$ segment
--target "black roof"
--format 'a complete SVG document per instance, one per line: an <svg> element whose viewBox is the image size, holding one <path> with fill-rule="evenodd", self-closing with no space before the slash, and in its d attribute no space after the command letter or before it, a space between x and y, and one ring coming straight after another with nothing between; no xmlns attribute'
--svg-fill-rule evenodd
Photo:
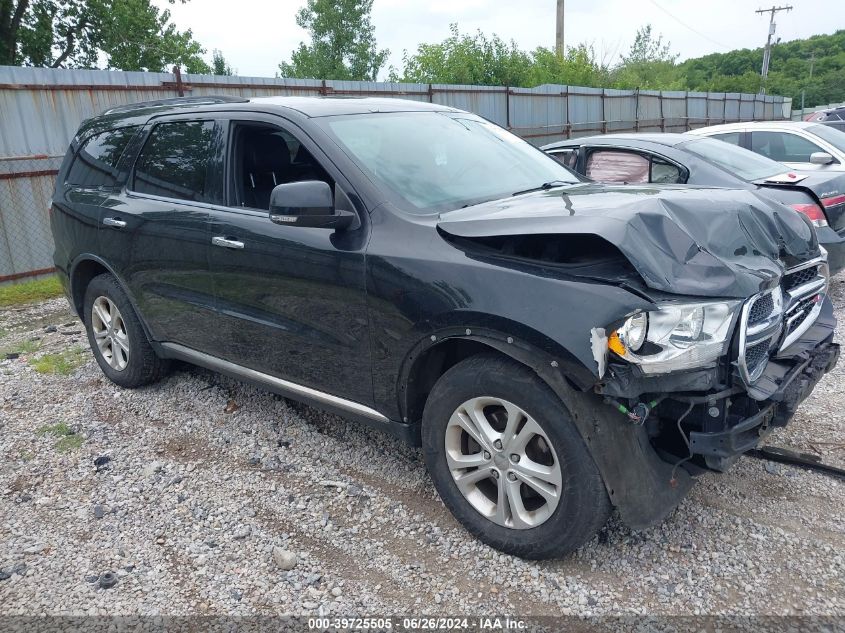
<svg viewBox="0 0 845 633"><path fill-rule="evenodd" d="M309 118L339 115L361 114L377 112L438 111L458 111L448 106L398 98L359 97L280 96L249 98L226 96L205 96L173 98L135 103L111 108L85 122L80 131L84 132L112 127L144 124L152 117L179 111L209 112L224 110L248 110L265 112L282 109L291 110Z"/></svg>
<svg viewBox="0 0 845 633"><path fill-rule="evenodd" d="M293 111L302 116L311 118L340 115L363 114L377 112L460 111L448 106L399 98L319 96L280 96L249 98L211 95L213 96L170 98L136 103L111 108L83 122L77 134L78 140L108 129L145 124L154 117L182 111L199 112L229 111L233 110L267 112L278 110Z"/></svg>

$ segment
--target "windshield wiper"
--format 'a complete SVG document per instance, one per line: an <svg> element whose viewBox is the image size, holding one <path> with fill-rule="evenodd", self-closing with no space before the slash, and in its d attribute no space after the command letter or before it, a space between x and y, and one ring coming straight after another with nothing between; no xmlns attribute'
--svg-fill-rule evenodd
<svg viewBox="0 0 845 633"><path fill-rule="evenodd" d="M554 180L552 181L546 182L536 187L518 191L511 194L513 196L539 191L545 191L550 189L554 187L571 185L577 183L559 180Z"/></svg>

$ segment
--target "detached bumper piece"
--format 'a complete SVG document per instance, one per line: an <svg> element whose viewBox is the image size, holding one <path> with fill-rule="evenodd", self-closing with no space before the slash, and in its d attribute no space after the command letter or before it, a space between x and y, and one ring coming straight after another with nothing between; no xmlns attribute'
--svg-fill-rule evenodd
<svg viewBox="0 0 845 633"><path fill-rule="evenodd" d="M772 403L756 414L741 421L734 426L720 432L702 432L692 431L689 435L690 449L692 453L720 458L729 458L737 456L756 447L762 437L768 434L775 414L776 405Z"/></svg>
<svg viewBox="0 0 845 633"><path fill-rule="evenodd" d="M760 407L757 413L738 420L733 420L722 430L690 431L689 436L690 452L704 456L710 468L722 470L740 455L751 450L776 427L785 426L803 401L812 391L824 374L832 370L838 362L840 351L839 344L829 342L818 347L802 362L796 364L783 376L778 390L765 402L759 403Z"/></svg>

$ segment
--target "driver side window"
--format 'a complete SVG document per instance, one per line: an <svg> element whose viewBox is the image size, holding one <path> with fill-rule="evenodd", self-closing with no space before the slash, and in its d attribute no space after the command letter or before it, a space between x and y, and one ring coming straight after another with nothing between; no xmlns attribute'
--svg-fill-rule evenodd
<svg viewBox="0 0 845 633"><path fill-rule="evenodd" d="M334 186L333 180L312 155L294 136L282 128L266 124L237 122L232 125L232 176L233 206L268 211L272 191L277 185L308 180L319 180Z"/></svg>

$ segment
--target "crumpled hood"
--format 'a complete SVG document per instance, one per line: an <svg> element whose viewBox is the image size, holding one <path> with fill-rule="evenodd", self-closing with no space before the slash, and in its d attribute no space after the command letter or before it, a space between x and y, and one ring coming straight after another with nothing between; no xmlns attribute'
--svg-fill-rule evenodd
<svg viewBox="0 0 845 633"><path fill-rule="evenodd" d="M570 187L516 196L442 214L437 226L445 233L464 238L541 234L585 234L599 236L619 248L651 288L676 294L746 298L766 288L788 267L819 255L818 242L810 224L802 215L753 191L669 186L608 186L584 182Z"/></svg>

